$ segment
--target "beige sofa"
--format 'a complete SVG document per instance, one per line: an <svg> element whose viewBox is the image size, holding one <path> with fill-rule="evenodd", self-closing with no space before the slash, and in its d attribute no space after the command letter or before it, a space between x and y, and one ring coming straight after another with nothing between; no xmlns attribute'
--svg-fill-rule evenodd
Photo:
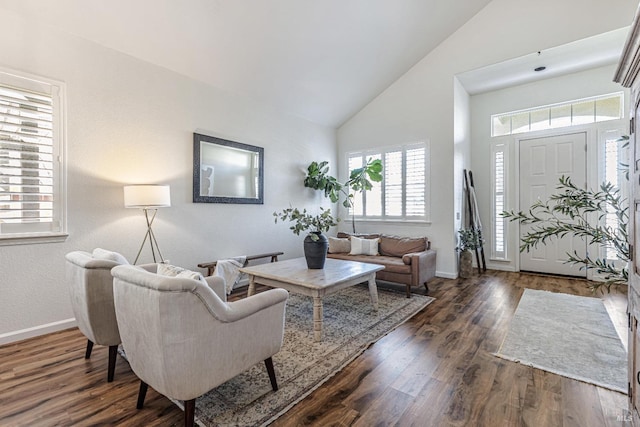
<svg viewBox="0 0 640 427"><path fill-rule="evenodd" d="M435 277L436 265L436 250L430 248L430 241L425 237L402 237L383 234L356 234L352 236L364 239L378 239L378 255L353 254L349 244L350 234L339 232L336 238L330 238L328 258L357 261L384 265L385 269L376 273L376 279L405 284L407 298L411 297L411 287L424 285L428 292L427 282Z"/></svg>

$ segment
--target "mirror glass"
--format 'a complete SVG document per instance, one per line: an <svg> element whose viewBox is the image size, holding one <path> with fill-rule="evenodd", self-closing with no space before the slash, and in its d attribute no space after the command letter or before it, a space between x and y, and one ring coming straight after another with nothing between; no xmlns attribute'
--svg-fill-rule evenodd
<svg viewBox="0 0 640 427"><path fill-rule="evenodd" d="M224 203L263 204L263 160L264 152L263 148L205 135L194 133L194 174L193 201L201 203Z"/></svg>

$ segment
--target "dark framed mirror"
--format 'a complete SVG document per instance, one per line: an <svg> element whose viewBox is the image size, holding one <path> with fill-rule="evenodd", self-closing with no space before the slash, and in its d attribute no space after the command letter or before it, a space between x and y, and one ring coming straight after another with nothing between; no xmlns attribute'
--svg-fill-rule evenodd
<svg viewBox="0 0 640 427"><path fill-rule="evenodd" d="M201 134L194 133L193 197L193 203L226 203L249 204L263 204L264 148Z"/></svg>

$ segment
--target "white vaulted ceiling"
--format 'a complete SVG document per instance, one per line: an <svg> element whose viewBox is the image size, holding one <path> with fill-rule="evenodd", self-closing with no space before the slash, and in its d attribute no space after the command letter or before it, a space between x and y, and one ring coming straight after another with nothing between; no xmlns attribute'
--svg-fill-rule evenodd
<svg viewBox="0 0 640 427"><path fill-rule="evenodd" d="M541 51L459 74L458 78L461 83L470 94L476 94L495 90L527 83L537 80L549 78L611 64L618 63L629 29L626 27ZM539 67L546 67L543 71L538 72L534 70Z"/></svg>
<svg viewBox="0 0 640 427"><path fill-rule="evenodd" d="M287 113L330 127L338 127L378 95L492 0L105 0L0 0L0 14L9 12L16 13L105 46ZM617 62L628 29L622 29L461 74L457 77L470 94L474 94ZM548 68L542 73L534 73L533 68L542 65Z"/></svg>
<svg viewBox="0 0 640 427"><path fill-rule="evenodd" d="M221 0L0 0L0 9L20 14L100 44L269 106L320 124L337 127L358 111L485 6L490 0Z"/></svg>

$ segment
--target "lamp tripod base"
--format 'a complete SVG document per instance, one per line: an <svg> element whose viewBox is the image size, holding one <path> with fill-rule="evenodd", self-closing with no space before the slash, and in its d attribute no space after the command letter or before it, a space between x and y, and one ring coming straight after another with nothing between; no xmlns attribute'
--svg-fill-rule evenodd
<svg viewBox="0 0 640 427"><path fill-rule="evenodd" d="M157 213L157 209L144 208L145 217L147 225L147 231L134 261L134 265L138 263L139 258L144 247L148 240L151 251L154 263L161 262L159 263L164 263L164 259L162 255L159 247L154 233L152 227L153 222ZM149 213L150 209L153 211L150 217ZM156 251L159 258L159 262L156 256Z"/></svg>

